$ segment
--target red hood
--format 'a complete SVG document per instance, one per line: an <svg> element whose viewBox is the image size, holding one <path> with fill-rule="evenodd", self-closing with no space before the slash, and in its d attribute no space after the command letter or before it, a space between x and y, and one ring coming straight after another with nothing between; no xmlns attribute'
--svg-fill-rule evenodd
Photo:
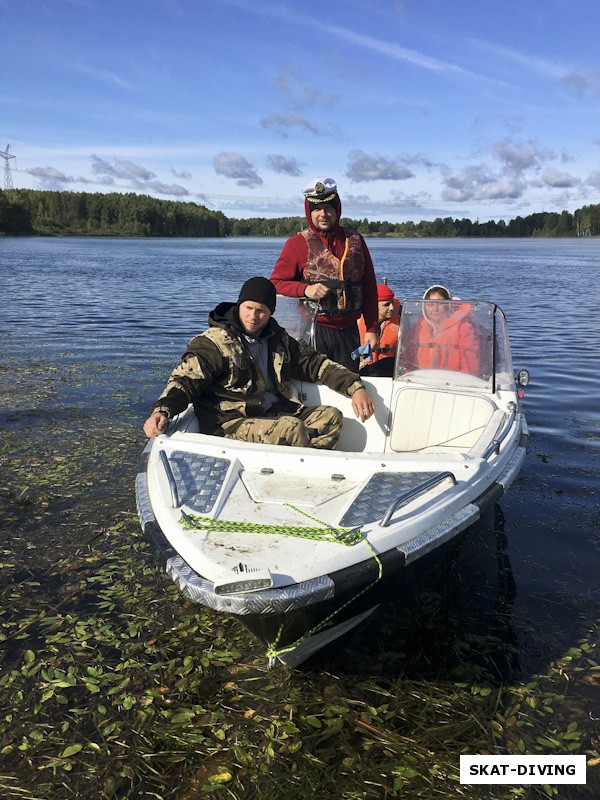
<svg viewBox="0 0 600 800"><path fill-rule="evenodd" d="M306 198L304 204L305 210L305 216L307 220L309 228L318 235L325 241L328 239L327 233L333 234L334 238L338 238L342 232L339 223L341 216L341 201L339 195L337 195L328 203L333 206L336 211L338 219L336 224L330 232L323 232L318 230L313 224L311 218L311 208L315 205L310 203Z"/></svg>

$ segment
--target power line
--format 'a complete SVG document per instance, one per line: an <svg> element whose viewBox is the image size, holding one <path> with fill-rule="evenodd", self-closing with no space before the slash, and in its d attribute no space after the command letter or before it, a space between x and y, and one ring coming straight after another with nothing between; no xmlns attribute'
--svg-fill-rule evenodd
<svg viewBox="0 0 600 800"><path fill-rule="evenodd" d="M4 176L4 192L7 198L10 199L13 187L12 175L10 165L10 159L15 158L15 156L9 152L10 148L8 143L5 151L0 151L0 156L5 159Z"/></svg>

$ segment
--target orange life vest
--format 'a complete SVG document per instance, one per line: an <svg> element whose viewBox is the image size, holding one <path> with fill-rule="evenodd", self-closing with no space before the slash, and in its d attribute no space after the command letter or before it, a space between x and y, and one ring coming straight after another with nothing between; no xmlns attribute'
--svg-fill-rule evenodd
<svg viewBox="0 0 600 800"><path fill-rule="evenodd" d="M373 351L372 358L368 363L374 363L384 358L395 357L399 331L399 318L396 311L389 320L385 320L381 325L379 331L379 343L377 348ZM361 344L365 343L366 326L362 315L358 321L358 326Z"/></svg>
<svg viewBox="0 0 600 800"><path fill-rule="evenodd" d="M480 349L474 327L466 318L470 308L467 304L463 304L456 312L442 322L436 331L424 316L418 323L416 332L417 362L418 367L422 369L442 369L458 371L476 375L479 371L480 361Z"/></svg>

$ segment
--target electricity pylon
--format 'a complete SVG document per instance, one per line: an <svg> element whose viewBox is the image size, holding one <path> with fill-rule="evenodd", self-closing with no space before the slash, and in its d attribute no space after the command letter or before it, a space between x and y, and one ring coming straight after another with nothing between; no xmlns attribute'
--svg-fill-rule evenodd
<svg viewBox="0 0 600 800"><path fill-rule="evenodd" d="M13 187L12 176L10 166L10 159L15 158L15 156L9 152L10 148L8 143L5 151L0 151L0 156L5 159L4 178L4 193L9 200L10 198Z"/></svg>

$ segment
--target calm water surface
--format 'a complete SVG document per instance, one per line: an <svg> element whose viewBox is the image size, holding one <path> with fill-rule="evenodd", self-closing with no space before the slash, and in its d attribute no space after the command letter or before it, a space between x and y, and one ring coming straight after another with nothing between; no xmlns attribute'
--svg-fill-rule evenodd
<svg viewBox="0 0 600 800"><path fill-rule="evenodd" d="M597 296L600 256L600 240L369 240L378 279L386 278L400 297L420 297L429 285L440 282L464 299L486 299L498 303L507 315L515 367L528 367L533 380L526 392L525 407L531 435L529 452L520 477L500 504L512 571L517 585L514 613L521 636L527 639L527 625L545 626L560 639L574 634L578 607L599 608L598 575L600 544L599 480L600 424L598 353L600 342ZM66 372L67 365L91 362L114 376L114 389L101 399L108 416L124 403L141 420L191 336L205 327L207 313L219 300L235 299L242 281L253 275L268 275L284 241L279 239L223 240L18 239L0 238L0 268L3 292L0 347L0 364L8 375L12 364L45 361ZM88 390L76 397L81 413L98 409L99 397ZM144 374L150 381L141 395L128 389Z"/></svg>

